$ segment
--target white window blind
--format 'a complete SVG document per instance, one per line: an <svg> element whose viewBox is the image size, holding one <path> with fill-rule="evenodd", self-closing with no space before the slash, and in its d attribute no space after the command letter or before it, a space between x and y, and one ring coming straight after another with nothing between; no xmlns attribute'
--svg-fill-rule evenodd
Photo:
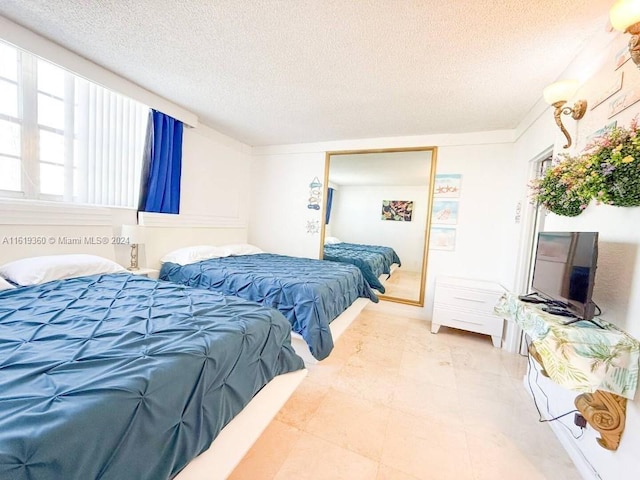
<svg viewBox="0 0 640 480"><path fill-rule="evenodd" d="M32 55L0 42L0 196L129 207L137 207L141 167L149 111L148 107L86 80Z"/></svg>

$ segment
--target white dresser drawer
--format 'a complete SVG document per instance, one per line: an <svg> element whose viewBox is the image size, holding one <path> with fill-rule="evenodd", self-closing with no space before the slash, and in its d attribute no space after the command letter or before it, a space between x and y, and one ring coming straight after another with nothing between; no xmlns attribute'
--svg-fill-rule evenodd
<svg viewBox="0 0 640 480"><path fill-rule="evenodd" d="M475 310L477 312L491 314L496 304L502 293L468 289L464 288L456 288L444 285L438 285L435 301L439 304Z"/></svg>
<svg viewBox="0 0 640 480"><path fill-rule="evenodd" d="M454 277L442 277L436 278L436 284L432 319L431 332L437 333L441 325L483 334L490 335L494 346L499 348L501 343L504 320L493 314L494 308L499 298L504 292L504 288L495 282Z"/></svg>
<svg viewBox="0 0 640 480"><path fill-rule="evenodd" d="M469 311L452 309L436 306L433 312L432 323L488 335L495 336L502 336L504 320L494 315L470 312Z"/></svg>

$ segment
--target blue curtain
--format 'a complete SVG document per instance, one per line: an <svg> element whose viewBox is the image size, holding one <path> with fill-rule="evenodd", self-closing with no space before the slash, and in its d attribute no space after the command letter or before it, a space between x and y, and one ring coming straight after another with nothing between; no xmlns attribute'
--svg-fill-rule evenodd
<svg viewBox="0 0 640 480"><path fill-rule="evenodd" d="M155 110L151 110L149 120L141 180L141 192L139 206L139 211L178 214L180 205L180 184L182 155L183 123L173 118Z"/></svg>
<svg viewBox="0 0 640 480"><path fill-rule="evenodd" d="M329 224L331 213L334 190L333 188L329 187L328 189L327 198L326 211L325 224Z"/></svg>

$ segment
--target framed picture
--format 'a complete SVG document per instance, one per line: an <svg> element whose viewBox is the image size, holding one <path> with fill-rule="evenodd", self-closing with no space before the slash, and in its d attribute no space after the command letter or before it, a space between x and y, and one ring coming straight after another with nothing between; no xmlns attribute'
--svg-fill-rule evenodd
<svg viewBox="0 0 640 480"><path fill-rule="evenodd" d="M413 201L399 200L382 200L382 209L381 218L382 220L401 221L406 221L408 222L412 220L413 205Z"/></svg>
<svg viewBox="0 0 640 480"><path fill-rule="evenodd" d="M640 100L640 87L635 87L625 92L609 102L609 113L608 117L610 118L616 115L627 108Z"/></svg>
<svg viewBox="0 0 640 480"><path fill-rule="evenodd" d="M586 140L588 145L595 142L609 132L615 128L617 124L617 120L614 120L605 126L595 131L591 134L587 136Z"/></svg>
<svg viewBox="0 0 640 480"><path fill-rule="evenodd" d="M455 250L455 246L456 232L455 228L436 227L432 227L429 244L429 248L432 250L438 250L451 251Z"/></svg>
<svg viewBox="0 0 640 480"><path fill-rule="evenodd" d="M629 48L628 46L625 46L616 53L615 58L615 67L616 71L618 69L628 61L631 57L630 53Z"/></svg>
<svg viewBox="0 0 640 480"><path fill-rule="evenodd" d="M440 174L436 175L434 187L434 198L458 198L460 195L461 182L462 174Z"/></svg>
<svg viewBox="0 0 640 480"><path fill-rule="evenodd" d="M624 73L622 71L615 75L615 76L607 88L603 89L600 94L592 104L590 109L592 110L601 104L606 100L622 89Z"/></svg>
<svg viewBox="0 0 640 480"><path fill-rule="evenodd" d="M433 204L432 217L431 224L444 224L453 225L457 224L458 218L458 212L459 202L456 200L436 200Z"/></svg>

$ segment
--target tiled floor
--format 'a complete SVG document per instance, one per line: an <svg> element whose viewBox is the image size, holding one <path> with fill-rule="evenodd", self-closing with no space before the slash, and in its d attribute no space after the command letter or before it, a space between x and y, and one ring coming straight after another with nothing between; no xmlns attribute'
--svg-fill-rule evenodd
<svg viewBox="0 0 640 480"><path fill-rule="evenodd" d="M330 357L319 364L310 366L308 376L232 474L232 480L322 480L489 479L510 480L549 479L578 480L580 476L548 426L540 423L531 399L521 384L526 367L526 358L493 348L489 337L443 328L438 335L430 335L428 323L367 308L340 339Z"/></svg>
<svg viewBox="0 0 640 480"><path fill-rule="evenodd" d="M393 272L389 278L385 280L384 285L386 290L385 295L393 297L417 300L419 298L421 274L420 272L414 272L405 270L404 267L399 267Z"/></svg>

